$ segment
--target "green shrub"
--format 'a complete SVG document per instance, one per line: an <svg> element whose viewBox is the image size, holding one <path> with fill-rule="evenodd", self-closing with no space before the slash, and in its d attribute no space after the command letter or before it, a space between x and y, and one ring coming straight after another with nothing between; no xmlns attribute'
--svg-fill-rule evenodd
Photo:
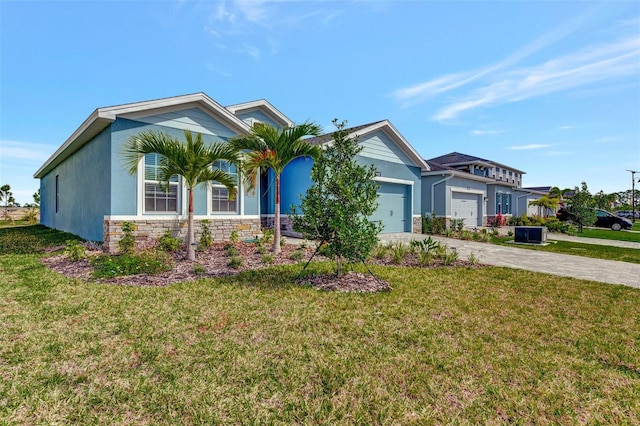
<svg viewBox="0 0 640 426"><path fill-rule="evenodd" d="M204 275L206 272L205 268L202 264L198 263L197 263L193 266L192 271L193 273L197 275Z"/></svg>
<svg viewBox="0 0 640 426"><path fill-rule="evenodd" d="M279 242L280 246L280 247L284 247L287 241L286 237L282 236L281 235L280 244Z"/></svg>
<svg viewBox="0 0 640 426"><path fill-rule="evenodd" d="M158 251L149 251L136 254L123 254L114 256L106 254L100 255L91 259L90 263L94 270L93 276L96 278L112 278L118 276L144 274L148 274L152 275L171 270L172 266L171 261L166 253Z"/></svg>
<svg viewBox="0 0 640 426"><path fill-rule="evenodd" d="M386 244L380 244L380 243L375 247L374 248L372 254L375 258L380 259L384 259L387 255L391 249L390 245Z"/></svg>
<svg viewBox="0 0 640 426"><path fill-rule="evenodd" d="M267 264L273 264L275 260L275 256L272 254L266 254L262 256L262 263Z"/></svg>
<svg viewBox="0 0 640 426"><path fill-rule="evenodd" d="M122 235L121 239L117 243L120 254L125 255L132 255L135 251L135 238L133 233L136 229L135 223L129 222L123 222L122 227Z"/></svg>
<svg viewBox="0 0 640 426"><path fill-rule="evenodd" d="M235 230L233 230L230 235L230 241L236 243L234 242L239 242L239 233Z"/></svg>
<svg viewBox="0 0 640 426"><path fill-rule="evenodd" d="M238 256L239 255L239 251L235 246L231 245L227 247L225 251L226 251L227 256L232 257Z"/></svg>
<svg viewBox="0 0 640 426"><path fill-rule="evenodd" d="M30 207L26 212L22 219L27 222L27 223L32 225L37 223L37 217L38 209L36 208Z"/></svg>
<svg viewBox="0 0 640 426"><path fill-rule="evenodd" d="M304 253L302 249L296 249L295 251L291 253L289 257L290 257L291 260L298 261L302 260L304 257Z"/></svg>
<svg viewBox="0 0 640 426"><path fill-rule="evenodd" d="M464 219L451 219L451 221L450 225L451 229L457 232L461 232L463 230L464 224Z"/></svg>
<svg viewBox="0 0 640 426"><path fill-rule="evenodd" d="M80 244L78 240L66 240L66 246L64 250L64 255L69 259L74 261L78 261L87 258L86 251L85 247Z"/></svg>
<svg viewBox="0 0 640 426"><path fill-rule="evenodd" d="M564 233L570 233L572 230L572 226L566 222L563 222L554 217L552 218L548 218L543 225L547 227L549 232Z"/></svg>
<svg viewBox="0 0 640 426"><path fill-rule="evenodd" d="M257 247L256 251L257 253L262 255L266 254L268 250L263 246L261 245Z"/></svg>
<svg viewBox="0 0 640 426"><path fill-rule="evenodd" d="M209 225L210 221L206 219L200 221L201 229L201 234L198 243L197 247L198 251L205 251L213 245L213 240L211 232Z"/></svg>
<svg viewBox="0 0 640 426"><path fill-rule="evenodd" d="M450 249L446 248L445 249L440 256L442 260L444 265L450 265L458 259L459 255L459 254L455 248Z"/></svg>
<svg viewBox="0 0 640 426"><path fill-rule="evenodd" d="M166 230L162 237L160 237L158 241L161 249L166 252L176 252L180 249L181 240L178 238L173 236L171 230Z"/></svg>
<svg viewBox="0 0 640 426"><path fill-rule="evenodd" d="M241 267L243 263L243 259L241 257L237 256L232 256L229 261L228 264L228 266L234 269L237 269Z"/></svg>
<svg viewBox="0 0 640 426"><path fill-rule="evenodd" d="M392 258L394 263L397 264L401 264L404 260L409 251L409 246L401 242L399 242L393 246L392 253Z"/></svg>
<svg viewBox="0 0 640 426"><path fill-rule="evenodd" d="M443 218L436 217L433 211L429 217L423 213L422 218L422 234L442 234L445 228L445 219Z"/></svg>
<svg viewBox="0 0 640 426"><path fill-rule="evenodd" d="M273 244L274 238L274 230L272 229L264 229L263 232L262 238L260 240L266 245L268 245Z"/></svg>

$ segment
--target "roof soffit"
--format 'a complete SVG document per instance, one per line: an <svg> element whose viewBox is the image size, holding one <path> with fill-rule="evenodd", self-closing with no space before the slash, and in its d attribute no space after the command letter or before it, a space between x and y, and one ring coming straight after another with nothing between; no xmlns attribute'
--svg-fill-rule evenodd
<svg viewBox="0 0 640 426"><path fill-rule="evenodd" d="M295 123L266 100L262 99L254 101L231 105L226 107L226 109L235 115L256 110L259 110L269 117L275 122L280 124L283 127L289 127L294 125Z"/></svg>
<svg viewBox="0 0 640 426"><path fill-rule="evenodd" d="M53 168L70 156L103 130L119 117L133 119L151 115L166 111L172 111L194 107L198 107L220 121L234 131L245 134L249 133L250 127L237 117L205 94L200 92L193 94L179 96L99 108L95 110L81 125L54 153L34 174L34 178L41 178Z"/></svg>

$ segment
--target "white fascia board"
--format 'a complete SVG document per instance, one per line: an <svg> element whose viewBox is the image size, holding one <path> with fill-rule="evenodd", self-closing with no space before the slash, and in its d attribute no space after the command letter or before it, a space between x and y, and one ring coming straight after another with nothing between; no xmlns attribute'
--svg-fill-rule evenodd
<svg viewBox="0 0 640 426"><path fill-rule="evenodd" d="M198 93L155 100L104 108L105 113L113 114L115 116L134 119L157 113L182 109L186 107L199 107L206 112L219 119L225 124L238 133L245 134L249 133L250 127L231 112L205 94L201 92Z"/></svg>
<svg viewBox="0 0 640 426"><path fill-rule="evenodd" d="M270 117L276 122L278 122L284 127L292 127L295 123L266 100L261 98L260 100L252 101L228 106L225 108L234 115L240 113L257 109L260 110Z"/></svg>
<svg viewBox="0 0 640 426"><path fill-rule="evenodd" d="M109 114L103 113L100 109L96 109L68 139L64 142L34 174L34 178L38 179L43 177L47 173L54 167L59 164L107 127L116 119Z"/></svg>
<svg viewBox="0 0 640 426"><path fill-rule="evenodd" d="M411 145L391 123L389 120L384 120L367 127L359 130L349 135L351 137L357 136L359 137L377 130L383 130L406 155L413 161L416 166L420 167L421 171L425 172L430 170L430 167Z"/></svg>
<svg viewBox="0 0 640 426"><path fill-rule="evenodd" d="M375 176L372 180L380 182L392 183L397 184L408 185L412 186L416 183L414 181L402 179L387 177L379 176Z"/></svg>
<svg viewBox="0 0 640 426"><path fill-rule="evenodd" d="M434 171L424 172L420 175L423 177L430 176L437 176L445 174L464 179L472 180L487 183L487 184L496 182L495 179L485 177L471 174L471 173L457 171L455 170L444 170L442 171Z"/></svg>
<svg viewBox="0 0 640 426"><path fill-rule="evenodd" d="M47 172L67 158L103 130L120 116L128 118L144 116L153 111L181 107L188 105L199 106L209 113L220 118L232 129L242 134L247 134L251 131L249 126L225 108L200 91L199 93L139 102L100 108L96 109L82 124L34 174L34 178L42 178Z"/></svg>

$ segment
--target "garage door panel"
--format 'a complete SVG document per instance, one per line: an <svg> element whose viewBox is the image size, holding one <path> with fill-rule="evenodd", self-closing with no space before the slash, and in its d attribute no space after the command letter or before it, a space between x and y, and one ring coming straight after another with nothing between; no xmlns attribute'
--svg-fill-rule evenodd
<svg viewBox="0 0 640 426"><path fill-rule="evenodd" d="M480 210L479 206L480 195L478 194L456 192L452 192L451 215L452 219L464 219L464 226L478 226L479 222L479 214Z"/></svg>
<svg viewBox="0 0 640 426"><path fill-rule="evenodd" d="M378 208L370 218L371 221L380 221L384 226L383 233L407 232L410 218L410 187L407 185L387 183L382 183L378 191Z"/></svg>

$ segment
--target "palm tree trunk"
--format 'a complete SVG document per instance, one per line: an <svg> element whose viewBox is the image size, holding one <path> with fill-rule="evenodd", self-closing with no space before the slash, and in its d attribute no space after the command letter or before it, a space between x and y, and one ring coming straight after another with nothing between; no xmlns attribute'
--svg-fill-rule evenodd
<svg viewBox="0 0 640 426"><path fill-rule="evenodd" d="M187 260L195 260L195 249L194 240L193 217L193 188L189 187L188 191L189 195L188 208L188 225L187 248Z"/></svg>
<svg viewBox="0 0 640 426"><path fill-rule="evenodd" d="M276 254L280 253L280 238L281 240L280 231L280 175L276 173L275 180L275 188L276 192L275 197L275 205L274 228L274 239L273 252Z"/></svg>

